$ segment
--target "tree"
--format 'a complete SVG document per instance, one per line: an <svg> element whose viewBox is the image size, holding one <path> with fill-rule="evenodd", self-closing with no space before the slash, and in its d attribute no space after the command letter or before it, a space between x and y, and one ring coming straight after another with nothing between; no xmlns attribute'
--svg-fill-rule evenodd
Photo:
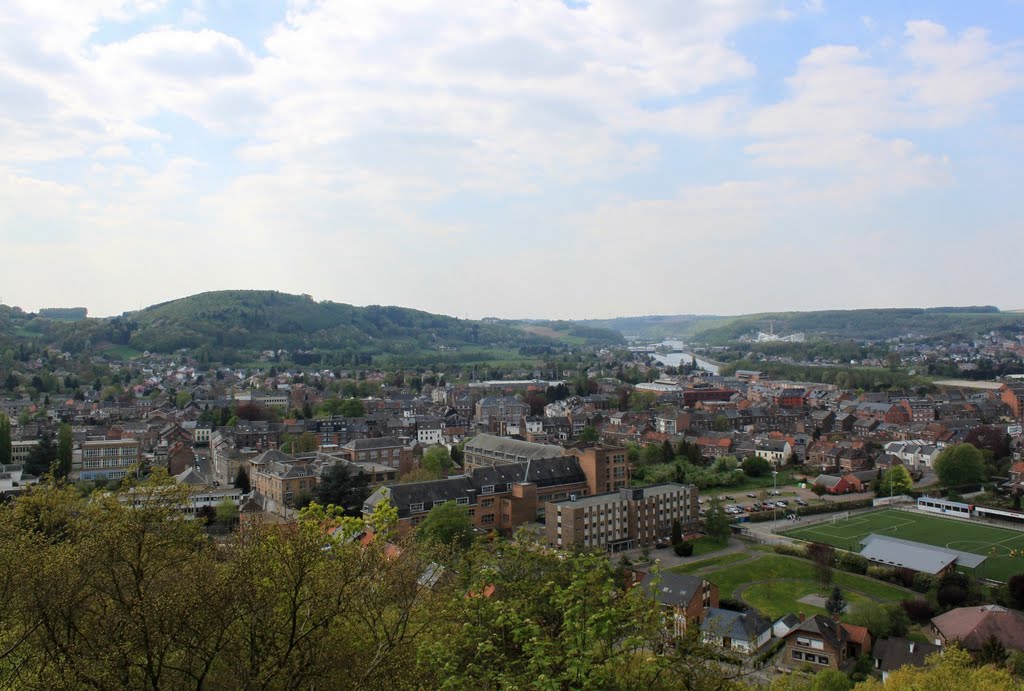
<svg viewBox="0 0 1024 691"><path fill-rule="evenodd" d="M671 544L674 546L682 542L683 541L680 521L677 519L672 522L671 529Z"/></svg>
<svg viewBox="0 0 1024 691"><path fill-rule="evenodd" d="M71 426L67 424L61 424L59 429L55 471L54 474L56 478L66 479L69 475L71 471L73 450L73 438Z"/></svg>
<svg viewBox="0 0 1024 691"><path fill-rule="evenodd" d="M694 546L692 542L688 541L681 541L674 544L674 551L677 556L682 557L688 557L692 555L694 550Z"/></svg>
<svg viewBox="0 0 1024 691"><path fill-rule="evenodd" d="M660 454L662 463L670 463L674 460L675 456L674 450L672 444L666 439L662 445Z"/></svg>
<svg viewBox="0 0 1024 691"><path fill-rule="evenodd" d="M983 453L971 444L956 444L945 449L940 453L935 463L935 469L940 481L944 486L951 487L974 484L980 482L984 479L985 467Z"/></svg>
<svg viewBox="0 0 1024 691"><path fill-rule="evenodd" d="M192 398L190 393L186 391L181 391L176 394L175 399L176 407L179 409L183 409L191 402Z"/></svg>
<svg viewBox="0 0 1024 691"><path fill-rule="evenodd" d="M0 465L6 465L11 463L12 459L12 446L11 427L9 418L4 414L0 412Z"/></svg>
<svg viewBox="0 0 1024 691"><path fill-rule="evenodd" d="M838 615L843 613L846 609L847 603L843 597L840 589L838 585L834 585L830 596L825 604L826 611L833 615Z"/></svg>
<svg viewBox="0 0 1024 691"><path fill-rule="evenodd" d="M1001 666L1005 663L1007 656L1007 651L1003 643L992 633L984 642L978 656L978 662L981 664L993 664Z"/></svg>
<svg viewBox="0 0 1024 691"><path fill-rule="evenodd" d="M729 419L724 415L717 415L712 422L712 430L719 432L723 432L728 431L731 427Z"/></svg>
<svg viewBox="0 0 1024 691"><path fill-rule="evenodd" d="M593 443L598 441L599 437L597 429L590 425L586 425L578 437L579 441L587 443Z"/></svg>
<svg viewBox="0 0 1024 691"><path fill-rule="evenodd" d="M908 470L903 465L893 464L891 468L883 473L877 484L877 489L876 494L879 496L894 496L905 495L912 491L913 487L913 481Z"/></svg>
<svg viewBox="0 0 1024 691"><path fill-rule="evenodd" d="M1006 670L998 669L990 665L981 667L977 666L969 653L955 643L943 650L928 657L924 667L916 667L908 665L889 673L885 683L878 679L870 679L858 685L858 691L909 691L923 689L971 689L975 691L1000 691L1019 688Z"/></svg>
<svg viewBox="0 0 1024 691"><path fill-rule="evenodd" d="M342 402L338 411L340 415L347 417L361 417L365 415L365 408L363 402L360 400L353 397Z"/></svg>
<svg viewBox="0 0 1024 691"><path fill-rule="evenodd" d="M473 527L466 508L457 504L453 501L448 501L439 506L435 505L416 529L416 539L422 542L429 542L466 549L473 543Z"/></svg>
<svg viewBox="0 0 1024 691"><path fill-rule="evenodd" d="M765 459L756 456L752 456L745 459L742 464L742 468L745 474L751 477L760 477L768 474L771 468L769 462Z"/></svg>
<svg viewBox="0 0 1024 691"><path fill-rule="evenodd" d="M816 568L820 584L824 587L830 584L832 580L832 571L834 560L834 550L832 546L824 543L815 542L808 545L807 550L808 555L814 563Z"/></svg>
<svg viewBox="0 0 1024 691"><path fill-rule="evenodd" d="M24 469L26 473L34 475L40 475L51 470L54 461L57 455L57 449L54 445L52 435L48 432L44 432L41 436L39 442L31 451L26 461Z"/></svg>
<svg viewBox="0 0 1024 691"><path fill-rule="evenodd" d="M237 505L229 498L225 498L218 503L215 509L216 518L219 523L226 528L232 528L237 522L239 515L239 511Z"/></svg>
<svg viewBox="0 0 1024 691"><path fill-rule="evenodd" d="M242 490L243 494L248 494L251 490L251 484L249 476L244 466L245 465L240 465L233 485Z"/></svg>
<svg viewBox="0 0 1024 691"><path fill-rule="evenodd" d="M434 479L441 479L448 476L449 472L454 466L453 460L448 450L443 446L438 445L430 448L425 451L421 460L420 467L429 472Z"/></svg>
<svg viewBox="0 0 1024 691"><path fill-rule="evenodd" d="M337 463L326 471L322 476L320 482L313 490L312 495L316 502L325 506L333 505L339 507L349 516L357 516L361 514L363 503L370 494L367 475L360 471L354 474L344 463Z"/></svg>
<svg viewBox="0 0 1024 691"><path fill-rule="evenodd" d="M720 544L725 544L728 540L731 530L729 517L725 513L719 498L715 497L710 502L704 521L706 533L712 540Z"/></svg>

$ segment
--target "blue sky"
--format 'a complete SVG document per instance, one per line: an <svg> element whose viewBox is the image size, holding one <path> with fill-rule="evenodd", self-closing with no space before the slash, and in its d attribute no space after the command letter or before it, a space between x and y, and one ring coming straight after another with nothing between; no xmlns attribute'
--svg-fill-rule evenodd
<svg viewBox="0 0 1024 691"><path fill-rule="evenodd" d="M975 304L1020 308L1019 261L1024 251L1020 162L1024 153L1024 1L839 2L802 0L595 0L589 3L410 0L251 2L224 0L9 0L0 7L0 235L6 259L0 298L23 307L82 305L101 316L213 288L270 288L355 304L396 304L461 316L580 318L653 313L742 313L768 310Z"/></svg>

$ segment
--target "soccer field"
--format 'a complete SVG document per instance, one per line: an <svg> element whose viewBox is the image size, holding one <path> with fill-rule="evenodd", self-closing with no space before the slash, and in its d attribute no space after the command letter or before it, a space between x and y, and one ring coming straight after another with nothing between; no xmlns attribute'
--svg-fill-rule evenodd
<svg viewBox="0 0 1024 691"><path fill-rule="evenodd" d="M1010 576L1024 572L1024 532L941 517L924 513L883 509L856 515L836 522L827 521L782 532L783 535L810 542L820 542L859 553L861 549L860 540L873 533L986 556L988 560L979 567L977 575L1005 582Z"/></svg>

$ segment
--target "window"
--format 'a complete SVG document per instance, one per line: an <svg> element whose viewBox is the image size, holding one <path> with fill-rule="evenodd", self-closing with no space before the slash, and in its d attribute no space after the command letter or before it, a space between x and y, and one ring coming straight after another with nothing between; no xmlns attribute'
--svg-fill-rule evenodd
<svg viewBox="0 0 1024 691"><path fill-rule="evenodd" d="M495 490L495 485L484 485L481 490L482 494L486 495L493 494Z"/></svg>
<svg viewBox="0 0 1024 691"><path fill-rule="evenodd" d="M410 512L420 512L424 510L424 502L419 502L417 503L411 503L409 508Z"/></svg>
<svg viewBox="0 0 1024 691"><path fill-rule="evenodd" d="M468 497L459 497L457 498L456 499L456 504L461 505L468 505L469 501Z"/></svg>
<svg viewBox="0 0 1024 691"><path fill-rule="evenodd" d="M825 656L818 656L817 661L820 664L824 665L828 665L829 663L829 658ZM814 656L808 656L810 658Z"/></svg>
<svg viewBox="0 0 1024 691"><path fill-rule="evenodd" d="M481 521L482 524L494 524L494 514L492 513L490 514L486 514L482 516Z"/></svg>
<svg viewBox="0 0 1024 691"><path fill-rule="evenodd" d="M804 657L802 652L798 650L793 650L792 653L792 658L796 660L803 660L803 656Z"/></svg>

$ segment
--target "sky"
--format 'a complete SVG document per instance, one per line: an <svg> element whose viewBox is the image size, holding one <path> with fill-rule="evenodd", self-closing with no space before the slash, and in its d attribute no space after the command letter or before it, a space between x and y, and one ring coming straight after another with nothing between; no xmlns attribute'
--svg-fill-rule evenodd
<svg viewBox="0 0 1024 691"><path fill-rule="evenodd" d="M0 302L25 307L84 306L100 317L211 289L273 289L351 304L393 304L463 317L599 318L625 315L985 304L1024 309L1019 270L1024 247L1024 0L565 0L289 0L3 0L0 11Z"/></svg>

